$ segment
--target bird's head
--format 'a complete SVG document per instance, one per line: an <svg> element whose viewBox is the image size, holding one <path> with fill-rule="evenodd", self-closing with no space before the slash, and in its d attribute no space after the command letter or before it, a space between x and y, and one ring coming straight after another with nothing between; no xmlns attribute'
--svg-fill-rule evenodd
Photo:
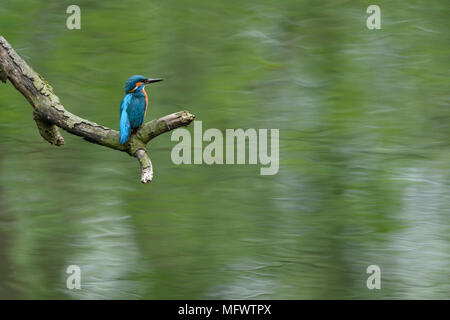
<svg viewBox="0 0 450 320"><path fill-rule="evenodd" d="M145 86L146 85L150 83L155 82L163 81L164 80L159 78L155 79L147 78L143 76L137 75L131 77L126 81L125 88L125 93L129 93L138 91L142 90Z"/></svg>

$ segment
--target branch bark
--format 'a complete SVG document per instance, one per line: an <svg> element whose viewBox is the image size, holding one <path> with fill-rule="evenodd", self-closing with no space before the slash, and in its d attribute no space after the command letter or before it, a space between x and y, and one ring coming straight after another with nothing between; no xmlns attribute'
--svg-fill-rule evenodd
<svg viewBox="0 0 450 320"><path fill-rule="evenodd" d="M125 152L138 159L141 169L141 183L149 183L153 177L153 170L150 158L146 150L147 144L155 137L179 127L189 125L196 117L187 111L182 111L167 115L161 118L152 120L143 124L137 132L131 136L127 144L119 145L119 132L82 118L66 110L54 92L52 87L21 58L4 38L0 35L0 81L4 82L8 79L14 86L29 102L34 109L33 116L41 136L50 143L57 146L65 145L64 139L59 131L60 128L70 133L81 137L88 141L120 151Z"/></svg>

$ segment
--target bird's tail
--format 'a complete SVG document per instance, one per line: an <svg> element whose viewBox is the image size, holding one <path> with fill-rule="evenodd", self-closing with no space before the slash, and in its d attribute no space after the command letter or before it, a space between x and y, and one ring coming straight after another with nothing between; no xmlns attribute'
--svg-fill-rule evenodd
<svg viewBox="0 0 450 320"><path fill-rule="evenodd" d="M125 144L129 139L131 132L131 127L127 112L125 107L121 114L120 119L120 144Z"/></svg>

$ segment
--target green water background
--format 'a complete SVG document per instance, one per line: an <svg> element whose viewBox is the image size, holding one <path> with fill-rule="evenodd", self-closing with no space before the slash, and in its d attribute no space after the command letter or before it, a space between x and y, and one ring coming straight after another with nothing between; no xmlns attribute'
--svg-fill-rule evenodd
<svg viewBox="0 0 450 320"><path fill-rule="evenodd" d="M10 84L0 84L0 298L127 299L319 299L449 298L450 226L450 115L449 72L450 66L449 1L376 1L381 8L382 30L368 30L366 25L368 1L321 0L232 1L76 1L81 8L81 30L66 29L66 9L73 1L46 1L2 0L0 7L0 32L29 64L49 81L67 109L80 116L112 128L118 128L118 110L125 80L134 73L166 79L148 89L151 102L147 120L185 109L195 114L205 128L276 128L280 130L280 170L276 176L260 176L258 165L173 165L169 155L174 144L167 133L149 144L156 179L149 185L140 185L138 162L124 154L86 142L65 132L66 146L58 148L50 145L40 137L32 119L32 107ZM67 290L65 269L72 264L81 266L81 290ZM379 265L382 273L381 290L367 290L368 265Z"/></svg>

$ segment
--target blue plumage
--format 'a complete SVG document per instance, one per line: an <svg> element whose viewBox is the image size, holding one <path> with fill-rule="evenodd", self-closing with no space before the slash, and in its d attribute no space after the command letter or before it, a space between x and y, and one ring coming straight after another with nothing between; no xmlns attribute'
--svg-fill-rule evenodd
<svg viewBox="0 0 450 320"><path fill-rule="evenodd" d="M148 104L148 98L144 89L145 85L154 82L162 81L162 79L151 79L141 76L133 76L127 80L125 87L125 95L122 101L120 108L120 144L124 144L128 141L133 130L138 129L143 123Z"/></svg>
<svg viewBox="0 0 450 320"><path fill-rule="evenodd" d="M130 103L132 96L131 94L126 94L122 101L120 108L120 144L125 144L129 139L131 132L131 126L128 115L128 106Z"/></svg>

